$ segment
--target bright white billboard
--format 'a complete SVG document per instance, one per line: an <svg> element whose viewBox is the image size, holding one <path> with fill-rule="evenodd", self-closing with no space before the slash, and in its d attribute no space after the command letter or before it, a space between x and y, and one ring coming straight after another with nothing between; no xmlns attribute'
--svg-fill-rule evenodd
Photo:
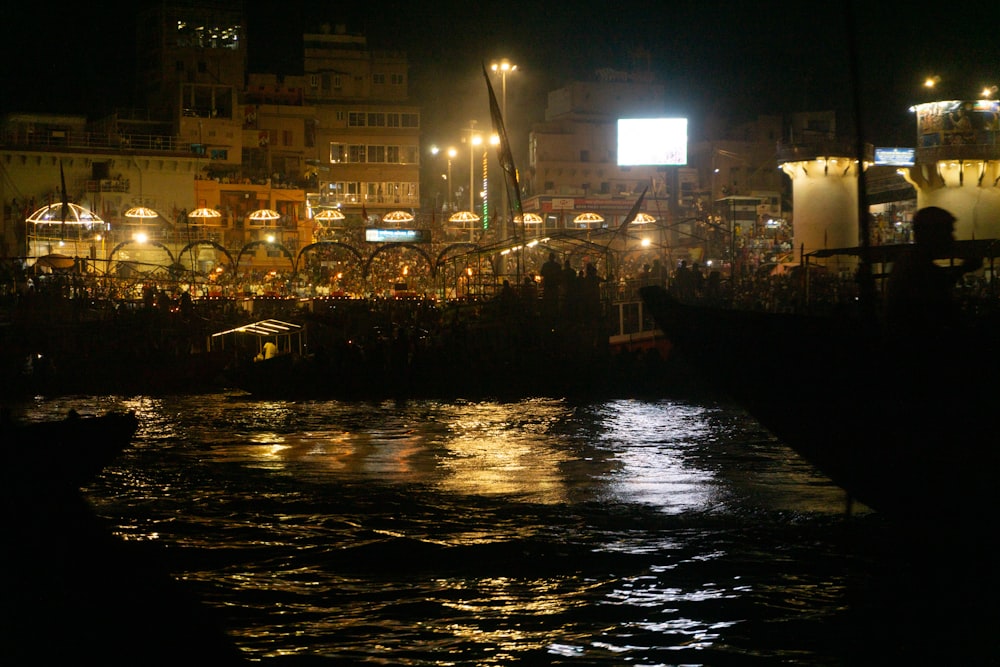
<svg viewBox="0 0 1000 667"><path fill-rule="evenodd" d="M686 118L639 118L639 119L618 119L617 154L617 165L625 166L687 165L687 126L688 122Z"/></svg>

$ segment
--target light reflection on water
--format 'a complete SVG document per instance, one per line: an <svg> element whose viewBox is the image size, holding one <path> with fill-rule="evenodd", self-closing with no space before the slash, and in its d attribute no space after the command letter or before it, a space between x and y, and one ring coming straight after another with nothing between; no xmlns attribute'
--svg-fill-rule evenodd
<svg viewBox="0 0 1000 667"><path fill-rule="evenodd" d="M116 407L136 410L142 423L134 445L89 491L91 501L125 539L157 542L171 553L176 575L220 612L234 640L254 659L307 655L408 664L498 664L562 660L577 664L742 664L790 659L812 664L841 664L856 638L845 621L849 583L868 565L868 554L842 542L847 529L868 540L878 518L866 513L845 520L843 494L740 412L711 404L624 400L595 405L553 400L478 403L425 401L369 403L251 401L240 395L125 400L82 398L38 403L30 413L37 418L57 416L70 407L89 413Z"/></svg>

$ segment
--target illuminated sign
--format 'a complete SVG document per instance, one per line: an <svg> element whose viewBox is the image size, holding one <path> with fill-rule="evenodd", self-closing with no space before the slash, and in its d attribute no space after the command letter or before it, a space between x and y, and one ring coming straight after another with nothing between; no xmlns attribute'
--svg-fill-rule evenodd
<svg viewBox="0 0 1000 667"><path fill-rule="evenodd" d="M913 166L915 163L915 148L888 147L880 148L876 147L874 151L874 165L902 166Z"/></svg>
<svg viewBox="0 0 1000 667"><path fill-rule="evenodd" d="M365 240L369 242L392 243L427 243L431 241L431 237L430 230L424 229L375 228L366 228L365 233Z"/></svg>
<svg viewBox="0 0 1000 667"><path fill-rule="evenodd" d="M687 118L640 118L638 119L619 119L617 123L617 165L624 166L687 165Z"/></svg>
<svg viewBox="0 0 1000 667"><path fill-rule="evenodd" d="M921 147L960 145L994 145L1000 133L1000 100L947 100L916 105L910 109L916 112L918 139Z"/></svg>

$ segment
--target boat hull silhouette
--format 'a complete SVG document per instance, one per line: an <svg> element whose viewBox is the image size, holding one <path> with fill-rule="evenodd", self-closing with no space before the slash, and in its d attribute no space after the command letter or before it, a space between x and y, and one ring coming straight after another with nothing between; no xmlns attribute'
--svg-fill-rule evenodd
<svg viewBox="0 0 1000 667"><path fill-rule="evenodd" d="M964 344L943 349L941 341L895 341L859 318L847 315L834 317L735 310L679 302L660 287L645 287L640 292L657 322L671 340L676 355L695 369L705 383L737 402L781 440L847 491L851 497L875 510L901 518L950 518L969 510L996 510L1000 496L1000 486L996 482L998 455L995 424L990 418L996 408L997 347L993 336L970 333Z"/></svg>

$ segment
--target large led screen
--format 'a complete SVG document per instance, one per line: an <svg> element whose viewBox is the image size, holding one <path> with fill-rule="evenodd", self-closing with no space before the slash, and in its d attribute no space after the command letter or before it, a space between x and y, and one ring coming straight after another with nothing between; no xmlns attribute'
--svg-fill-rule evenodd
<svg viewBox="0 0 1000 667"><path fill-rule="evenodd" d="M638 119L618 119L617 154L617 165L624 166L687 165L687 118L638 118Z"/></svg>

